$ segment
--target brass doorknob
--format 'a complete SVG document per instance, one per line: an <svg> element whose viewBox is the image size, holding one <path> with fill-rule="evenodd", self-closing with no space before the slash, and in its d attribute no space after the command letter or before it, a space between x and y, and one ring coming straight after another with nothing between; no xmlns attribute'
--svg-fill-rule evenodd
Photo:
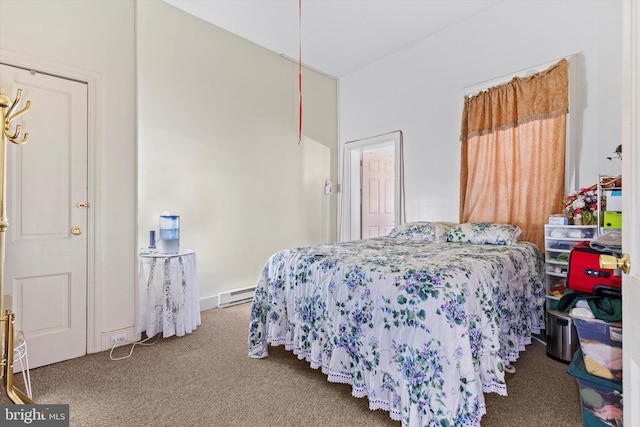
<svg viewBox="0 0 640 427"><path fill-rule="evenodd" d="M625 252L622 257L618 258L614 256L608 255L600 255L600 261L599 259L600 268L606 269L610 269L621 268L625 274L629 273L631 264L629 255Z"/></svg>
<svg viewBox="0 0 640 427"><path fill-rule="evenodd" d="M81 235L83 231L81 227L79 226L73 226L71 229L71 233L74 235Z"/></svg>

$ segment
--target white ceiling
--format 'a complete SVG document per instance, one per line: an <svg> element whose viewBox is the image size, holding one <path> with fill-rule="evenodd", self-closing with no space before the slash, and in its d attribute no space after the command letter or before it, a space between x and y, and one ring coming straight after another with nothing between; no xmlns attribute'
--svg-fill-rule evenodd
<svg viewBox="0 0 640 427"><path fill-rule="evenodd" d="M301 14L299 14L299 0L164 0L169 3L187 12L270 50L298 61L301 44L302 64L334 77L339 78L379 60L389 55L497 5L506 0L302 0Z"/></svg>

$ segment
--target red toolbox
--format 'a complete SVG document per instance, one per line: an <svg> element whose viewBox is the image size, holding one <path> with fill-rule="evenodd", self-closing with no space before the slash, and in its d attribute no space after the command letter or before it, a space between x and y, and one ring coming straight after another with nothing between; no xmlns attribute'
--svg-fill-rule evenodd
<svg viewBox="0 0 640 427"><path fill-rule="evenodd" d="M622 279L620 273L610 269L600 269L599 260L601 254L612 255L612 253L596 251L589 246L589 241L577 244L570 253L567 277L567 287L577 291L602 295L621 296Z"/></svg>

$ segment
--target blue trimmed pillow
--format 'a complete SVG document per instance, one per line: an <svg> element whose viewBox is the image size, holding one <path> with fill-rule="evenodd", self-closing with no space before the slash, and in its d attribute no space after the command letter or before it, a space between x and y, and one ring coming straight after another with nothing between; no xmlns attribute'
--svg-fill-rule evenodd
<svg viewBox="0 0 640 427"><path fill-rule="evenodd" d="M387 236L412 240L419 240L437 242L445 242L447 239L447 233L451 226L436 222L420 222L410 222L396 226Z"/></svg>
<svg viewBox="0 0 640 427"><path fill-rule="evenodd" d="M478 222L476 223L465 223L452 227L447 234L447 241L458 243L484 244L503 245L511 245L517 243L518 239L523 231L516 225L496 223L494 222Z"/></svg>

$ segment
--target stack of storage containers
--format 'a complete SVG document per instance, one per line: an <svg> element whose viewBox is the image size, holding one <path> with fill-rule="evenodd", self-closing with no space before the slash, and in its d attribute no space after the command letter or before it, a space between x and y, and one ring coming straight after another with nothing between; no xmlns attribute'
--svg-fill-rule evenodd
<svg viewBox="0 0 640 427"><path fill-rule="evenodd" d="M583 419L583 425L589 427L610 426L623 427L622 370L622 322L611 323L596 319L580 317L574 313L574 308L572 315L579 336L580 348L576 351L568 368L568 372L571 376L575 377L579 384Z"/></svg>

